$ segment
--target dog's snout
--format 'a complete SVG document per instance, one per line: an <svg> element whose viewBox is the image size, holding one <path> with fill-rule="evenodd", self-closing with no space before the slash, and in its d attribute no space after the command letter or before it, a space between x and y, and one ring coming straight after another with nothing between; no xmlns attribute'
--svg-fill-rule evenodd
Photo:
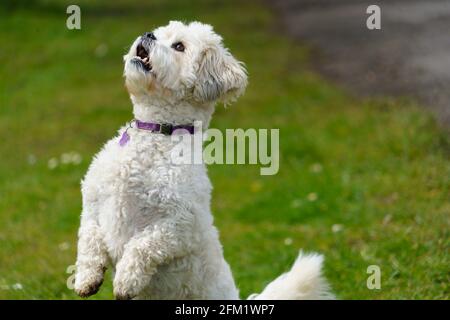
<svg viewBox="0 0 450 320"><path fill-rule="evenodd" d="M147 32L142 36L145 38L152 40L156 40L156 39L155 35L151 32Z"/></svg>

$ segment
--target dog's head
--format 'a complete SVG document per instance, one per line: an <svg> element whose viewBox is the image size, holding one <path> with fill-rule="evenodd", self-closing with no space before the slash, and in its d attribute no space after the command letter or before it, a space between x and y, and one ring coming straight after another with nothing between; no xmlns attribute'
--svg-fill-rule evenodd
<svg viewBox="0 0 450 320"><path fill-rule="evenodd" d="M214 32L211 26L197 22L186 24L172 20L167 26L157 28L152 32L147 32L137 38L124 58L125 63L124 72L126 85L132 97L163 97L177 101L191 101L198 104L211 103L218 101L231 102L244 92L247 82L246 71L242 63L236 60L223 45L221 37Z"/></svg>

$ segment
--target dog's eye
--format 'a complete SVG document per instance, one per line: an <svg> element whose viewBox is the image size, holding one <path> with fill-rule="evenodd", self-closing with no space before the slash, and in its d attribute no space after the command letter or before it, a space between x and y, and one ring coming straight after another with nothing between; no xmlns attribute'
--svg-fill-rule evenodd
<svg viewBox="0 0 450 320"><path fill-rule="evenodd" d="M176 50L176 51L183 52L185 51L185 47L182 42L177 42L173 44L172 43L172 48Z"/></svg>

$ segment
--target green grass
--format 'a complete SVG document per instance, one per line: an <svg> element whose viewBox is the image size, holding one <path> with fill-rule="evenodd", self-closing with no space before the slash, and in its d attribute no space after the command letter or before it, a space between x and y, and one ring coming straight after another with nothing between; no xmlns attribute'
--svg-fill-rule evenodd
<svg viewBox="0 0 450 320"><path fill-rule="evenodd" d="M251 80L246 95L227 109L218 107L212 126L219 128L280 128L281 165L276 176L260 176L258 166L212 165L209 170L214 187L213 210L225 250L243 297L260 290L272 279L288 268L301 248L307 251L320 251L326 255L326 273L338 297L352 299L449 299L449 246L450 180L449 141L430 117L409 101L388 99L364 100L354 98L322 79L308 68L309 52L275 31L274 15L260 3L247 1L152 1L153 5L137 1L85 1L78 1L82 9L82 31L69 31L65 27L67 1L4 1L0 10L0 135L0 298L75 299L75 294L66 287L66 268L75 262L76 236L81 205L79 183L92 157L120 125L131 118L131 105L123 85L121 56L136 35L172 20L199 20L213 24L233 53L247 64ZM67 164L49 170L48 160L72 150L82 154L81 165ZM382 290L369 290L366 286L368 265L379 265L382 273ZM109 277L95 298L112 299L112 286ZM97 54L100 46L108 49L104 57Z"/></svg>

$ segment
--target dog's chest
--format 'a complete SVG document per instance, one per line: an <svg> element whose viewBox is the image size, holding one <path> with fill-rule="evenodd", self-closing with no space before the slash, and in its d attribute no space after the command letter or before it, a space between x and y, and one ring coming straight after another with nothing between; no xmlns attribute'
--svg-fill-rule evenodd
<svg viewBox="0 0 450 320"><path fill-rule="evenodd" d="M206 172L206 168L202 165L178 165L171 162L171 152L175 144L167 137L145 132L146 136L137 135L132 132L130 136L130 141L124 146L120 146L117 138L111 140L95 159L86 183L96 185L96 189L100 191L99 203L99 220L110 254L113 259L120 257L124 244L134 235L149 226L156 224L158 220L170 218L173 208L189 208L195 215L209 212L209 208L211 186Z"/></svg>
<svg viewBox="0 0 450 320"><path fill-rule="evenodd" d="M127 185L128 189L138 193L142 192L149 193L156 190L170 190L178 192L185 192L189 190L194 190L200 186L195 186L196 177L201 176L203 171L205 171L203 166L187 164L182 165L174 163L173 158L174 150L177 146L177 142L170 139L170 137L135 130L132 134L128 145L119 148L122 155L120 158L120 176L125 178L120 182Z"/></svg>
<svg viewBox="0 0 450 320"><path fill-rule="evenodd" d="M173 160L173 153L178 141L173 141L170 137L132 129L130 133L130 139L126 145L120 146L117 138L108 143L103 151L104 155L98 157L98 165L102 171L108 171L102 177L109 177L102 182L107 198L114 198L114 202L121 206L122 211L126 207L140 210L161 205L168 201L186 201L192 203L208 204L210 195L211 187L204 165L184 164L176 164ZM102 157L109 160L102 162Z"/></svg>

